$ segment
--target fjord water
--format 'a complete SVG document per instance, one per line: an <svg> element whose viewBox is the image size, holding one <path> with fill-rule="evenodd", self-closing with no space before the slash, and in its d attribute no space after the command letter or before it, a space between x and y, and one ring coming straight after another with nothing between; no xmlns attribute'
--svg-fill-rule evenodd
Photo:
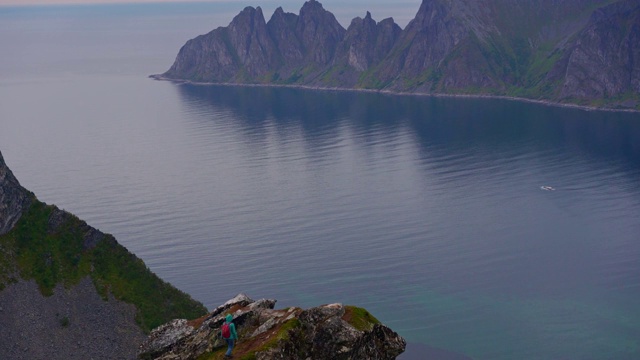
<svg viewBox="0 0 640 360"><path fill-rule="evenodd" d="M228 22L236 9L220 13L221 5L191 5L194 9L176 12L174 7L136 6L0 9L0 38L9 50L0 62L0 150L21 183L44 201L65 209L114 236L163 278L212 307L240 292L279 299L279 306L310 306L337 301L364 306L410 342L416 359L437 348L479 359L637 359L640 353L640 115L572 109L490 99L439 98L277 88L179 85L145 78L166 69L184 40L213 28L205 14Z"/></svg>

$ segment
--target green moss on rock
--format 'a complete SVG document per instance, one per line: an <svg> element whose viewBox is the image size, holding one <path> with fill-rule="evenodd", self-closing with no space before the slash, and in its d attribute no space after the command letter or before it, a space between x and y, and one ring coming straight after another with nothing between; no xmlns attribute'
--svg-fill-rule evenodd
<svg viewBox="0 0 640 360"><path fill-rule="evenodd" d="M345 306L345 313L342 318L351 325L355 328L360 331L369 331L373 328L375 324L380 324L380 321L368 312L366 309L354 306Z"/></svg>

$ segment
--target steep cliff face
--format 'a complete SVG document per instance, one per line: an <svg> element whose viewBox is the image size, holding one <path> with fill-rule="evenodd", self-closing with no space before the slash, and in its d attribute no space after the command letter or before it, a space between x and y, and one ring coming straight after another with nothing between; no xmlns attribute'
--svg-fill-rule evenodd
<svg viewBox="0 0 640 360"><path fill-rule="evenodd" d="M364 309L338 304L326 305L304 310L294 307L281 310L274 310L276 301L266 299L254 301L242 293L219 307L204 317L192 321L182 320L175 320L155 329L141 346L137 357L142 360L197 359L205 360L220 359L226 350L225 342L218 335L226 314L232 314L239 338L233 354L235 358L268 360L329 359L341 360L354 359L394 359L404 351L406 344L404 339L382 324Z"/></svg>
<svg viewBox="0 0 640 360"><path fill-rule="evenodd" d="M628 96L640 93L640 3L633 0L628 0L595 10L586 27L580 32L575 40L568 44L564 57L556 66L552 73L561 83L559 96L563 98L586 99Z"/></svg>
<svg viewBox="0 0 640 360"><path fill-rule="evenodd" d="M378 28L376 23L372 18L368 11L364 19L358 17L353 19L346 33L344 40L339 49L336 57L347 63L349 66L358 71L363 71L369 68L374 61L375 48L378 35Z"/></svg>
<svg viewBox="0 0 640 360"><path fill-rule="evenodd" d="M261 11L246 9L226 28L220 28L207 35L189 41L181 50L173 67L159 78L213 82L287 84L331 88L360 88L426 94L483 94L521 97L598 106L640 108L640 92L638 88L638 48L640 8L634 0L423 0L415 18L402 31L390 18L376 23L368 12L364 18L355 18L347 30L343 29L332 14L324 9L318 1L310 0L304 4L298 16L278 9L264 28Z"/></svg>
<svg viewBox="0 0 640 360"><path fill-rule="evenodd" d="M362 72L379 63L386 56L397 41L402 32L401 28L396 24L392 18L385 19L378 23L373 20L370 12L367 12L364 19L359 17L353 19L347 31L343 41L339 46L338 52L336 56L338 64L345 62L356 71Z"/></svg>
<svg viewBox="0 0 640 360"><path fill-rule="evenodd" d="M310 0L304 4L300 11L300 15L296 27L296 33L299 35L306 52L305 56L306 60L319 65L328 65L333 58L337 45L343 38L345 34L345 30L338 22L333 14L323 8L321 4L315 0Z"/></svg>
<svg viewBox="0 0 640 360"><path fill-rule="evenodd" d="M490 34L496 32L495 26L483 23L481 16L484 8L481 1L454 1L434 0L423 2L416 16L405 29L386 60L381 65L375 76L390 89L406 92L437 93L460 91L470 88L483 88L492 89L501 87L499 77L495 74L484 50Z"/></svg>
<svg viewBox="0 0 640 360"><path fill-rule="evenodd" d="M450 2L436 0L423 2L415 18L407 26L394 49L396 53L391 59L389 73L397 73L402 76L411 77L421 73L428 69L439 66L445 58L461 41L469 36L471 30L453 15Z"/></svg>
<svg viewBox="0 0 640 360"><path fill-rule="evenodd" d="M237 80L240 80L244 77L253 78L264 74L278 64L278 58L276 47L268 33L266 23L261 8L246 7L242 12L233 19L228 28L229 41L231 48L236 50L238 66L241 71L236 76Z"/></svg>
<svg viewBox="0 0 640 360"><path fill-rule="evenodd" d="M11 171L7 166L1 153L0 154L0 235L4 235L13 227L30 204L32 196L28 191L21 186Z"/></svg>
<svg viewBox="0 0 640 360"><path fill-rule="evenodd" d="M305 3L300 11L300 15L285 13L281 8L277 9L267 24L268 32L278 48L282 62L277 66L271 68L271 72L261 82L282 83L286 84L299 83L323 83L319 77L326 69L334 59L337 47L344 37L345 30L331 13L325 10L319 2L312 0Z"/></svg>
<svg viewBox="0 0 640 360"><path fill-rule="evenodd" d="M236 50L232 48L229 39L228 29L220 27L205 35L202 35L188 41L180 50L173 65L164 75L169 78L180 79L188 79L196 81L203 81L226 82L231 81L240 69L238 63Z"/></svg>
<svg viewBox="0 0 640 360"><path fill-rule="evenodd" d="M298 64L303 60L305 51L296 29L297 24L299 19L298 15L291 13L285 13L281 7L278 7L267 24L268 33L275 43L277 47L283 62L281 65L292 64Z"/></svg>
<svg viewBox="0 0 640 360"><path fill-rule="evenodd" d="M388 18L378 23L372 18L371 12L367 12L364 18L357 17L353 19L345 34L344 38L337 46L336 54L328 71L323 74L321 85L325 84L334 87L367 87L363 83L374 78L366 77L372 73L372 68L379 64L383 58L387 56L390 49L394 46L402 31L392 18Z"/></svg>

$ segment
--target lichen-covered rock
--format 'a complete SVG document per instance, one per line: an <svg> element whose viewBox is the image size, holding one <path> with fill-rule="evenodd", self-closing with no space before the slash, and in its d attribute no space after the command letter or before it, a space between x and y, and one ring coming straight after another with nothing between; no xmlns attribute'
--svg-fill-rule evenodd
<svg viewBox="0 0 640 360"><path fill-rule="evenodd" d="M368 359L373 360L392 359L399 355L398 349L403 349L407 346L405 340L397 335L397 334L387 327L379 324L375 324L372 330L363 334L357 341L353 347L353 351L350 355L350 359Z"/></svg>
<svg viewBox="0 0 640 360"><path fill-rule="evenodd" d="M233 313L235 323L239 326L245 323L247 319L253 316L257 310L267 309L270 304L275 304L275 300L262 300L255 302L244 294L240 294L226 302L204 317L190 322L184 319L174 320L153 330L144 343L139 347L138 359L193 359L217 346L222 346L222 341L216 337L227 313Z"/></svg>
<svg viewBox="0 0 640 360"><path fill-rule="evenodd" d="M218 359L225 350L225 343L219 336L220 328L227 313L232 313L240 337L233 354L239 358L245 356L259 360L283 359L287 360L308 359L394 359L404 351L406 344L404 339L387 327L381 324L362 308L346 307L341 304L330 304L304 310L295 307L281 310L274 310L275 300L264 300L254 301L241 294L228 301L203 318L192 321L175 320L154 330L145 342L140 348L138 359Z"/></svg>
<svg viewBox="0 0 640 360"><path fill-rule="evenodd" d="M147 339L143 345L144 347L144 354L139 358L146 359L152 359L160 357L161 355L169 352L179 343L188 336L193 334L195 330L193 326L189 325L185 319L176 319L155 329Z"/></svg>

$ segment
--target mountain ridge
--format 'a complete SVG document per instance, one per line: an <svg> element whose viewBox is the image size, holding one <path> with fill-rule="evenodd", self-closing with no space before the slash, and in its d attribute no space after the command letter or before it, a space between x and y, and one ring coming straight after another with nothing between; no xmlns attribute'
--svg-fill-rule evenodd
<svg viewBox="0 0 640 360"><path fill-rule="evenodd" d="M570 105L613 109L640 110L640 15L640 5L632 0L573 0L561 2L554 0L519 0L512 2L501 0L423 0L415 17L403 30L390 18L377 22L368 11L364 18L356 17L345 30L317 0L304 2L299 15L277 9L266 24L260 8L246 7L229 25L188 41L180 50L172 67L163 74L151 76L158 79L204 83L297 86L328 89L344 89L432 95L496 96ZM246 46L238 49L235 42L225 40L225 32L230 32ZM258 14L255 21L242 20L251 12ZM600 60L597 54L608 54Z"/></svg>

